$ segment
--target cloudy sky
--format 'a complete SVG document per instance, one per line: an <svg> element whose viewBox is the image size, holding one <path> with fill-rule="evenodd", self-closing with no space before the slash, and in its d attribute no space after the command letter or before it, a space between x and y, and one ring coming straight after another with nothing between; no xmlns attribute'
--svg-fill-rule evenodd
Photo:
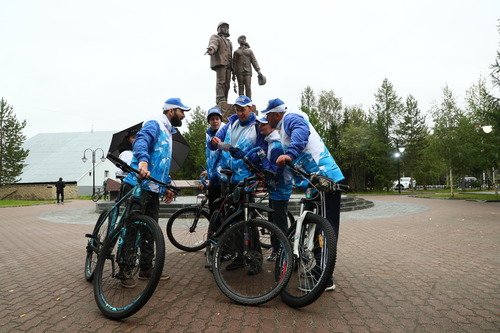
<svg viewBox="0 0 500 333"><path fill-rule="evenodd" d="M442 88L447 84L462 104L466 91L483 76L488 79L500 40L497 24L500 17L500 0L331 0L289 1L273 0L233 1L101 0L72 1L64 0L2 0L0 15L0 95L12 106L19 120L28 120L24 133L29 138L39 133L121 130L160 110L164 100L170 97L180 97L185 104L207 110L215 104L215 74L209 67L209 56L204 55L208 41L221 20L229 23L233 48L237 47L237 36L245 34L267 79L266 86L253 85L253 99L258 109L263 109L271 98L280 97L291 107L299 105L301 91L309 84L315 91L332 90L347 105L360 104L366 111L374 102L374 95L385 77L393 84L397 94L405 99L410 93L418 100L421 110L427 112L442 95ZM229 100L233 102L236 96L231 90Z"/></svg>

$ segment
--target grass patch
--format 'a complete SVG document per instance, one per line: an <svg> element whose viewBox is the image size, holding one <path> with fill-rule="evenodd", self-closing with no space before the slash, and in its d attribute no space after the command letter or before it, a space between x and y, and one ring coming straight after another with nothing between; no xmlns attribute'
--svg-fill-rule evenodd
<svg viewBox="0 0 500 333"><path fill-rule="evenodd" d="M443 194L433 194L427 193L429 194L421 194L426 196L426 197L437 198L457 199L468 200L473 200L494 201L500 201L500 195L488 194L480 194L456 193L453 197L449 194L451 193ZM415 193L416 195L420 194L420 193Z"/></svg>
<svg viewBox="0 0 500 333"><path fill-rule="evenodd" d="M52 204L56 202L54 201L34 201L16 200L0 200L0 207L11 207L28 206L37 205L48 204Z"/></svg>

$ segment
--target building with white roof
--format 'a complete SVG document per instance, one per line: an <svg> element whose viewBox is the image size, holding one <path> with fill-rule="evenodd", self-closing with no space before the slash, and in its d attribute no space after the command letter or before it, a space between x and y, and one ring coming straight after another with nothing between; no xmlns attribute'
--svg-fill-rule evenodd
<svg viewBox="0 0 500 333"><path fill-rule="evenodd" d="M96 189L102 186L104 180L108 178L115 179L116 166L108 160L102 161L101 157L105 158L114 132L108 131L100 131L98 132L46 133L36 135L25 142L22 147L29 150L29 154L25 161L25 165L18 184L54 184L61 176L66 183L76 183L78 187L78 195L91 195L95 176L95 185ZM87 159L85 163L81 160L85 153ZM95 166L93 162L93 151L95 151Z"/></svg>

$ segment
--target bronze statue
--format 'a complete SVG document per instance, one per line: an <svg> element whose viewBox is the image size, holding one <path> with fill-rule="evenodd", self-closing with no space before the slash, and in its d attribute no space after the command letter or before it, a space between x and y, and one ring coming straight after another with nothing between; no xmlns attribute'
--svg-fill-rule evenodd
<svg viewBox="0 0 500 333"><path fill-rule="evenodd" d="M243 35L238 38L238 42L241 46L234 52L233 59L233 76L232 78L234 82L236 76L238 84L238 94L247 96L252 99L251 84L252 70L252 66L257 71L259 78L259 84L261 85L265 84L265 78L260 71L259 65L254 54L246 40L246 36ZM236 88L235 91L236 94Z"/></svg>
<svg viewBox="0 0 500 333"><path fill-rule="evenodd" d="M210 55L210 68L216 72L216 104L223 102L227 102L228 92L230 87L232 68L232 46L231 41L227 38L230 36L229 31L229 24L225 22L219 22L217 29L217 34L212 35L209 42L206 53Z"/></svg>

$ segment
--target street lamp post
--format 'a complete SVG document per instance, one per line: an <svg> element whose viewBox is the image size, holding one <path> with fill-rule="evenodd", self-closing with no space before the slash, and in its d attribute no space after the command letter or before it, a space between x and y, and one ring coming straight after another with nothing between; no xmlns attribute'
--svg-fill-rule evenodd
<svg viewBox="0 0 500 333"><path fill-rule="evenodd" d="M104 157L104 153L103 149L99 148L96 148L95 150L88 148L86 150L85 148L84 154L82 158L82 162L85 163L87 160L86 155L85 155L87 151L91 151L92 155L92 166L93 186L93 190L92 195L96 194L95 193L95 172L96 156L96 152L99 150L101 150L102 154L101 161L103 162L107 159Z"/></svg>
<svg viewBox="0 0 500 333"><path fill-rule="evenodd" d="M395 154L395 158L396 156L398 162L397 166L398 178L398 193L401 194L401 185L400 168L400 158L405 149L405 147L398 147L399 152L396 152Z"/></svg>

